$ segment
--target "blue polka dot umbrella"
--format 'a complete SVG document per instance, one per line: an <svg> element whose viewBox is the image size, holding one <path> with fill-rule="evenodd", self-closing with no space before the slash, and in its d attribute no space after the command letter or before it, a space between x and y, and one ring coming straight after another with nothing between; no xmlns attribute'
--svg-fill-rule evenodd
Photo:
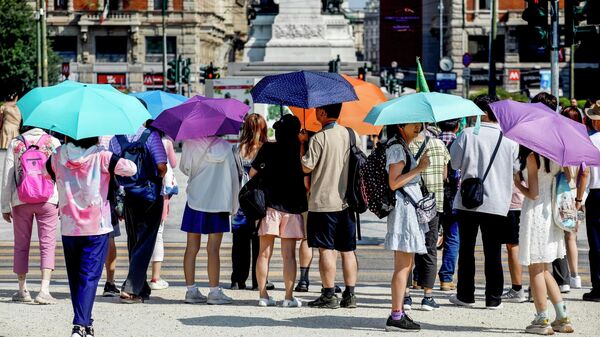
<svg viewBox="0 0 600 337"><path fill-rule="evenodd" d="M266 76L258 82L251 92L254 103L260 103L287 106L293 106L301 108L311 108L338 103L359 100L352 85L340 75L336 73L304 71L300 71L276 75Z"/></svg>

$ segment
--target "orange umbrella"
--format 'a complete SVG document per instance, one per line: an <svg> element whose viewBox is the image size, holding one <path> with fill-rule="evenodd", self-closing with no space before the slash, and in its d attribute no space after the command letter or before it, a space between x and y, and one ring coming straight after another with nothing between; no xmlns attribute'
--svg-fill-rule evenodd
<svg viewBox="0 0 600 337"><path fill-rule="evenodd" d="M338 123L343 126L351 127L361 135L378 135L383 126L375 126L363 121L373 106L388 101L380 88L375 85L346 75L341 75L352 84L359 99L358 101L344 102L342 108ZM316 119L315 109L306 109L295 107L290 107L291 110L300 120L304 129L315 132L319 131L322 126Z"/></svg>

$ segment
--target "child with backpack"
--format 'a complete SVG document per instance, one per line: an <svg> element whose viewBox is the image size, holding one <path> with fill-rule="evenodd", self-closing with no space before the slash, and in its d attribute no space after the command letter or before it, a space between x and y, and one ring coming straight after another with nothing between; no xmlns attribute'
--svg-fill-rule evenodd
<svg viewBox="0 0 600 337"><path fill-rule="evenodd" d="M41 261L40 266L42 276L40 292L35 298L35 302L39 304L56 304L56 300L51 295L49 289L51 274L55 266L56 229L58 218L58 195L54 184L49 176L43 173L43 169L49 156L60 146L60 141L38 128L33 128L12 140L7 149L2 180L1 206L4 220L13 223L14 239L13 271L17 274L19 289L12 297L12 301L25 302L32 302L32 298L27 288L26 279L28 271L30 244L34 217L37 223Z"/></svg>
<svg viewBox="0 0 600 337"><path fill-rule="evenodd" d="M120 176L132 176L138 170L133 162L118 157L98 146L98 137L77 140L69 139L67 143L59 148L56 154L51 157L46 166L47 172L54 176L58 190L61 219L61 229L65 260L74 313L72 337L94 336L92 312L96 291L101 275L108 248L109 233L113 230L109 201L107 199L110 179L112 174Z"/></svg>
<svg viewBox="0 0 600 337"><path fill-rule="evenodd" d="M419 223L416 209L408 199L421 200L423 196L420 187L420 174L431 165L427 151L423 153L419 162L416 161L409 149L408 144L418 136L422 129L422 123L413 123L392 126L388 126L388 130L392 130L395 134L385 146L386 170L390 190L395 192L396 204L387 217L387 232L384 245L386 249L394 251L394 272L391 284L392 292L392 311L386 323L386 331L420 331L420 325L414 322L404 311L404 299L408 278L414 259L414 254L427 254L425 235L428 230L428 223Z"/></svg>

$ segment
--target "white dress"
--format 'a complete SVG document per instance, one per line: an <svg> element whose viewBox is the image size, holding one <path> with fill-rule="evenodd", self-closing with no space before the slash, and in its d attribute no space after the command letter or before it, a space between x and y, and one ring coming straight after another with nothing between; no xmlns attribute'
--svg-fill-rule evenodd
<svg viewBox="0 0 600 337"><path fill-rule="evenodd" d="M564 239L564 231L559 228L553 223L552 212L552 185L555 175L560 172L561 168L553 162L550 162L551 173L547 173L545 169L544 159L540 159L541 167L538 171L539 196L538 200L533 200L526 198L523 203L520 222L519 243L519 262L525 266L538 263L550 263L556 259L565 257L566 249ZM523 175L527 178L527 173Z"/></svg>
<svg viewBox="0 0 600 337"><path fill-rule="evenodd" d="M425 239L425 235L429 229L429 224L419 224L417 218L416 211L413 205L405 200L405 198L400 191L395 191L396 203L395 207L390 213L387 218L387 232L384 244L384 248L388 250L399 251L408 253L427 254L427 249ZM386 169L389 174L389 169L390 165L398 163L402 161L407 163L406 154L401 145L396 144L389 147L386 151ZM405 192L411 196L415 200L419 200L423 197L419 186L420 176L417 175L414 179L404 186ZM411 153L411 170L417 166L416 161Z"/></svg>

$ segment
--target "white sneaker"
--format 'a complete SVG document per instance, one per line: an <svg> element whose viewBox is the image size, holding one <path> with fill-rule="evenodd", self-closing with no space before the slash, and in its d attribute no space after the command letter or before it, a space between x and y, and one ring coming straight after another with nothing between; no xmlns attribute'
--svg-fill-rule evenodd
<svg viewBox="0 0 600 337"><path fill-rule="evenodd" d="M581 277L579 275L575 277L570 277L570 287L574 289L581 289L582 287Z"/></svg>
<svg viewBox="0 0 600 337"><path fill-rule="evenodd" d="M491 310L501 310L503 307L503 303L501 303L495 306L487 306L486 304L486 309Z"/></svg>
<svg viewBox="0 0 600 337"><path fill-rule="evenodd" d="M43 292L39 292L34 301L36 303L42 305L52 305L57 304L57 302L55 298L54 298L48 293Z"/></svg>
<svg viewBox="0 0 600 337"><path fill-rule="evenodd" d="M522 303L527 301L527 299L525 295L525 291L522 287L522 289L518 291L516 291L512 288L507 291L501 297L503 301L519 303Z"/></svg>
<svg viewBox="0 0 600 337"><path fill-rule="evenodd" d="M221 287L216 291L211 291L208 295L207 303L212 305L216 305L231 304L233 301L233 299L225 295Z"/></svg>
<svg viewBox="0 0 600 337"><path fill-rule="evenodd" d="M207 301L207 297L202 294L198 288L193 288L191 289L186 291L185 298L184 302L190 304L202 303L206 303Z"/></svg>
<svg viewBox="0 0 600 337"><path fill-rule="evenodd" d="M285 299L282 303L282 307L291 308L298 308L302 307L302 302L296 298L292 296L292 300L289 300Z"/></svg>
<svg viewBox="0 0 600 337"><path fill-rule="evenodd" d="M559 285L560 291L562 293L568 293L570 292L570 288L571 288L569 284Z"/></svg>
<svg viewBox="0 0 600 337"><path fill-rule="evenodd" d="M166 289L169 287L169 283L166 281L162 279L159 279L155 282L150 282L150 288L153 290L161 290Z"/></svg>
<svg viewBox="0 0 600 337"><path fill-rule="evenodd" d="M12 295L12 301L19 302L27 302L25 303L31 302L33 301L30 294L27 290L23 291L18 291Z"/></svg>
<svg viewBox="0 0 600 337"><path fill-rule="evenodd" d="M472 303L470 303L464 302L458 299L456 294L454 294L450 296L449 301L453 304L460 306L468 307L472 307L476 304Z"/></svg>
<svg viewBox="0 0 600 337"><path fill-rule="evenodd" d="M270 296L267 298L260 298L258 302L258 306L261 307L267 307L274 306L276 305L276 301Z"/></svg>

